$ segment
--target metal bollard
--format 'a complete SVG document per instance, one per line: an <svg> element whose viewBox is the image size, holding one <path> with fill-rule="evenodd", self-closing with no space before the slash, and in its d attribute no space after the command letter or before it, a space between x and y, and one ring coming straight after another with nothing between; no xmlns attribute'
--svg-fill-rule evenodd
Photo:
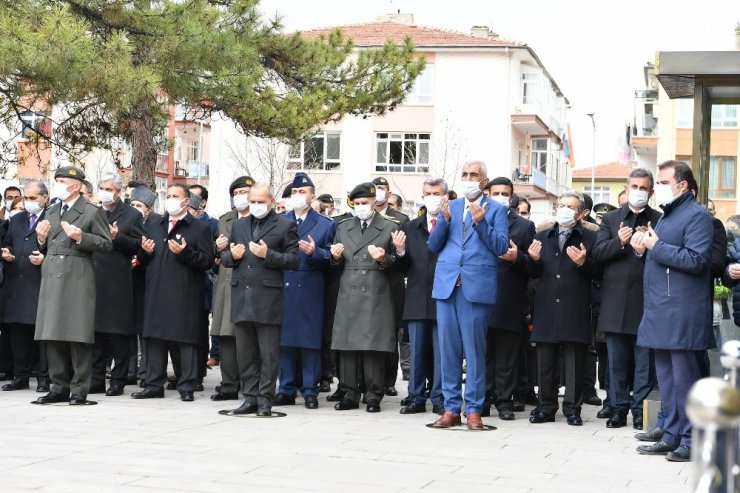
<svg viewBox="0 0 740 493"><path fill-rule="evenodd" d="M736 493L737 448L735 442L737 435L738 418L740 418L740 391L721 378L705 378L696 382L689 391L687 402L687 414L693 426L692 437L692 461L694 465L694 485L696 493Z"/></svg>

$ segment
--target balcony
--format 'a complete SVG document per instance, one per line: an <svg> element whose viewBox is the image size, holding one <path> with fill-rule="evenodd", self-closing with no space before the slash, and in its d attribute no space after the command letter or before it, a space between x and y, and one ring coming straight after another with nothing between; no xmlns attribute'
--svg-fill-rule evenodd
<svg viewBox="0 0 740 493"><path fill-rule="evenodd" d="M209 177L209 166L208 162L195 160L191 160L186 162L187 176L191 178L205 178Z"/></svg>
<svg viewBox="0 0 740 493"><path fill-rule="evenodd" d="M168 154L158 154L156 160L156 165L155 170L159 173L168 173Z"/></svg>

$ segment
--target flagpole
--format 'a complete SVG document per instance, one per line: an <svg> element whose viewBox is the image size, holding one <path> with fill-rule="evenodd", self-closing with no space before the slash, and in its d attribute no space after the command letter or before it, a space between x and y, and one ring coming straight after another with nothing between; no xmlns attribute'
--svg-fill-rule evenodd
<svg viewBox="0 0 740 493"><path fill-rule="evenodd" d="M596 133L596 129L594 117L595 113L591 112L586 114L591 119L593 128L592 155L591 190L591 196L593 197L595 190L595 151Z"/></svg>

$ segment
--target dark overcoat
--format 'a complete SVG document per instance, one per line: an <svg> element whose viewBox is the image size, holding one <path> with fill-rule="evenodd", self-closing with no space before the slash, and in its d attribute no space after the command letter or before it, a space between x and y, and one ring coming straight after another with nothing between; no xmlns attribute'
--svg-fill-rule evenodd
<svg viewBox="0 0 740 493"><path fill-rule="evenodd" d="M232 269L227 267L220 263L218 269L218 273L217 280L214 287L213 302L213 312L210 332L212 336L235 336L235 331L234 326L231 322L231 289ZM218 222L217 237L223 235L229 239L233 225L239 216L237 210L232 210L220 216Z"/></svg>
<svg viewBox="0 0 740 493"><path fill-rule="evenodd" d="M407 277L406 294L403 313L403 320L436 320L436 301L431 297L434 280L434 275L438 254L430 252L427 246L429 236L427 215L425 214L410 221L406 227L406 252L400 263Z"/></svg>

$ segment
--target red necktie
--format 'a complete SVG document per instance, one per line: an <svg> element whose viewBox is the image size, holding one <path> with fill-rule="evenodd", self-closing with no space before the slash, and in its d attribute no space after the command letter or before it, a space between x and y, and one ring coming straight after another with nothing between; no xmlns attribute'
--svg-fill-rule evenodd
<svg viewBox="0 0 740 493"><path fill-rule="evenodd" d="M170 222L170 226L168 230L168 234L173 230L176 225L178 221L179 220L173 219L171 219Z"/></svg>
<svg viewBox="0 0 740 493"><path fill-rule="evenodd" d="M437 222L437 219L431 219L431 228L429 232L431 234L436 226Z"/></svg>

